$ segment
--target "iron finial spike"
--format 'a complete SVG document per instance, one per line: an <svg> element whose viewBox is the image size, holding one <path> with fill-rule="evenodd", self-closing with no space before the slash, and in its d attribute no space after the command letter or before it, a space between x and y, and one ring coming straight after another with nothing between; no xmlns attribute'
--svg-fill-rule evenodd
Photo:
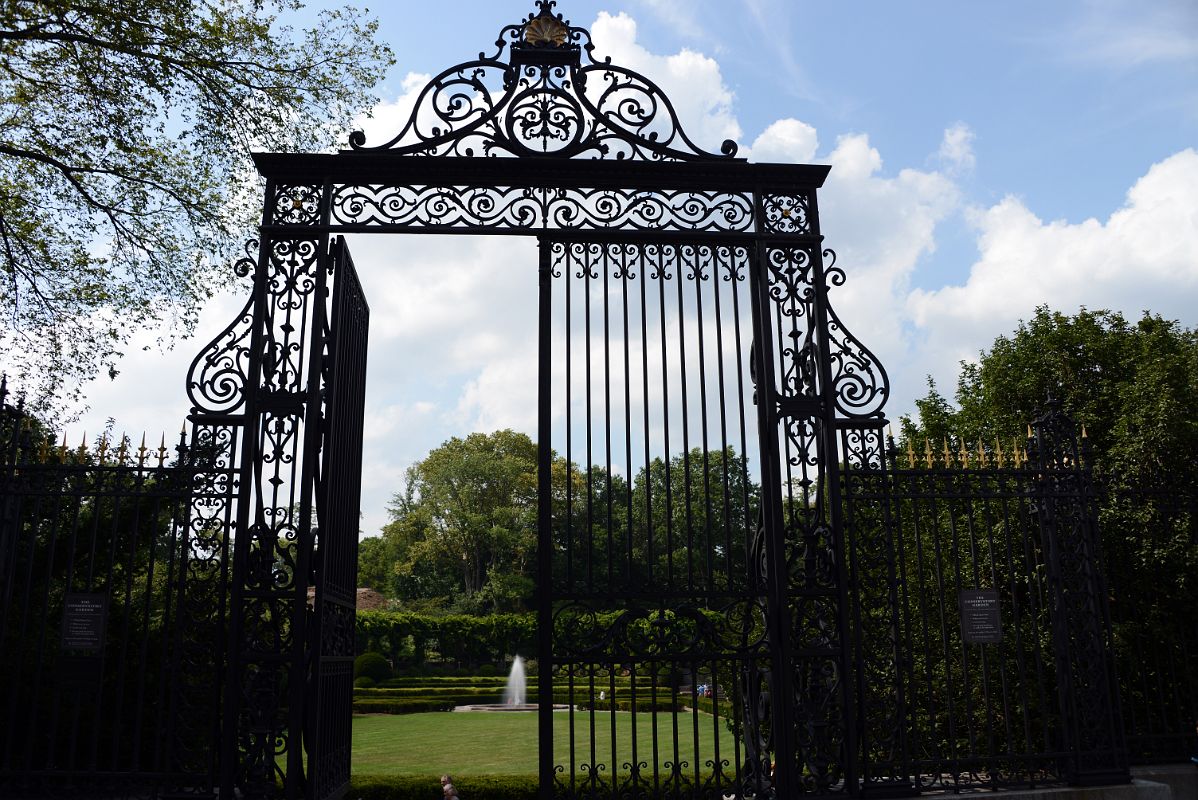
<svg viewBox="0 0 1198 800"><path fill-rule="evenodd" d="M958 456L962 468L968 468L969 464L969 454L964 437L960 441Z"/></svg>
<svg viewBox="0 0 1198 800"><path fill-rule="evenodd" d="M138 464L139 468L145 465L144 464L147 452L146 443L146 434L143 430L143 434L140 445L138 449Z"/></svg>
<svg viewBox="0 0 1198 800"><path fill-rule="evenodd" d="M947 438L943 436L942 441L943 462L945 467L952 466L952 457L951 452L947 443Z"/></svg>
<svg viewBox="0 0 1198 800"><path fill-rule="evenodd" d="M62 441L60 448L60 460L64 460L65 458L68 447L67 435L64 430Z"/></svg>
<svg viewBox="0 0 1198 800"><path fill-rule="evenodd" d="M126 433L123 431L121 437L117 455L118 463L123 465L127 454L127 450L128 438Z"/></svg>
<svg viewBox="0 0 1198 800"><path fill-rule="evenodd" d="M1088 435L1086 427L1084 422L1081 427L1081 439L1087 439Z"/></svg>
<svg viewBox="0 0 1198 800"><path fill-rule="evenodd" d="M915 465L915 455L912 440L908 437L907 444L907 448L908 469L914 469Z"/></svg>
<svg viewBox="0 0 1198 800"><path fill-rule="evenodd" d="M1001 443L1001 441L996 435L995 440L995 453L997 466L1001 469L1005 466L1004 453Z"/></svg>
<svg viewBox="0 0 1198 800"><path fill-rule="evenodd" d="M1032 427L1029 423L1027 426L1027 437L1028 439L1032 439L1034 434L1033 433Z"/></svg>

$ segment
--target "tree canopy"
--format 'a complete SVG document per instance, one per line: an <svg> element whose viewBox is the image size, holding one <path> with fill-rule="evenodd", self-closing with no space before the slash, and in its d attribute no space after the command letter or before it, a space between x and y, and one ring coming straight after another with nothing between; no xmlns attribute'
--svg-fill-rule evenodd
<svg viewBox="0 0 1198 800"><path fill-rule="evenodd" d="M195 0L179 3L156 0L114 0L102 3L15 0L0 7L0 347L30 395L61 400L80 397L78 383L107 370L111 375L133 331L149 328L190 331L201 303L227 278L232 257L253 229L258 188L249 159L250 150L315 149L331 145L354 114L371 106L370 91L391 61L390 49L373 41L375 24L353 8L322 12L312 28L299 31L283 24L280 15L300 10L299 0Z"/></svg>
<svg viewBox="0 0 1198 800"><path fill-rule="evenodd" d="M527 435L507 430L450 439L407 470L405 489L395 495L389 510L392 517L379 538L364 539L359 548L359 582L400 601L410 610L480 613L520 611L532 608L537 548L537 447ZM751 479L747 460L730 448L705 452L698 448L641 466L631 481L598 465L582 467L554 454L551 466L552 537L554 542L553 579L558 586L586 581L593 592L631 583L664 585L667 581L688 579L713 591L740 580L745 570L745 543L757 517L759 487Z"/></svg>
<svg viewBox="0 0 1198 800"><path fill-rule="evenodd" d="M975 363L962 363L954 406L930 383L928 395L916 403L920 413L919 426L907 417L903 421L904 434L921 439L963 438L970 443L1020 435L1050 397L1056 398L1079 425L1085 425L1098 471L1128 487L1194 486L1198 477L1192 467L1193 452L1198 451L1198 414L1193 399L1198 396L1198 332L1147 312L1133 324L1117 312L1081 310L1073 317L1041 307L1010 336L999 336Z"/></svg>

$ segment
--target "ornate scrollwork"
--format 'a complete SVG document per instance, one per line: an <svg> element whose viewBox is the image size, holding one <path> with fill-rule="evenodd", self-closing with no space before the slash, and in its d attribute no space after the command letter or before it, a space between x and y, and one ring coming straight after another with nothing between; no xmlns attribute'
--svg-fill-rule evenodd
<svg viewBox="0 0 1198 800"><path fill-rule="evenodd" d="M350 136L351 149L384 149L407 155L584 157L614 159L670 160L730 159L736 156L737 144L725 140L718 155L699 149L686 135L670 100L658 86L640 74L606 60L596 62L589 32L553 13L553 0L538 0L538 11L519 24L505 27L496 41L495 53L456 65L434 77L418 96L410 118L397 135L378 147L366 148L365 135L359 131Z"/></svg>
<svg viewBox="0 0 1198 800"><path fill-rule="evenodd" d="M334 189L332 200L332 220L335 225L464 229L484 227L504 227L518 229L662 230L709 231L725 232L750 231L753 225L752 201L747 194L685 190L640 191L615 189L498 187L340 185Z"/></svg>
<svg viewBox="0 0 1198 800"><path fill-rule="evenodd" d="M827 325L829 344L829 358L832 374L832 389L837 409L846 416L855 418L870 417L880 417L890 392L888 379L885 371L877 357L847 330L834 311L829 307Z"/></svg>
<svg viewBox="0 0 1198 800"><path fill-rule="evenodd" d="M274 191L272 220L275 224L308 226L319 224L321 215L320 202L323 187L319 185L299 184L277 184Z"/></svg>
<svg viewBox="0 0 1198 800"><path fill-rule="evenodd" d="M235 412L244 405L249 363L249 340L252 332L253 312L253 298L251 297L228 326L198 353L189 368L186 388L195 413L226 414ZM256 268L258 241L249 241L245 246L245 255L234 264L234 272L243 278Z"/></svg>
<svg viewBox="0 0 1198 800"><path fill-rule="evenodd" d="M196 413L227 414L236 411L244 405L249 359L249 340L252 332L253 300L251 296L233 321L198 354L190 366L186 384L188 396Z"/></svg>
<svg viewBox="0 0 1198 800"><path fill-rule="evenodd" d="M766 233L783 234L809 234L813 231L809 217L810 199L808 192L797 192L793 194L765 194L763 198L763 225Z"/></svg>

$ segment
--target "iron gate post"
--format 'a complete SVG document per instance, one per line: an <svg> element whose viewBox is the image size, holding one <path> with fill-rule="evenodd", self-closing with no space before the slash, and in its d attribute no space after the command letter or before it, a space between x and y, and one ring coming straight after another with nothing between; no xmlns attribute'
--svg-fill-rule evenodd
<svg viewBox="0 0 1198 800"><path fill-rule="evenodd" d="M1095 498L1085 438L1079 443L1074 423L1061 411L1059 403L1050 399L1047 411L1033 422L1034 434L1029 444L1038 472L1034 491L1046 563L1060 719L1061 748L1066 754L1062 772L1070 785L1084 786L1128 783L1130 777L1111 642L1111 628L1106 584L1101 571Z"/></svg>

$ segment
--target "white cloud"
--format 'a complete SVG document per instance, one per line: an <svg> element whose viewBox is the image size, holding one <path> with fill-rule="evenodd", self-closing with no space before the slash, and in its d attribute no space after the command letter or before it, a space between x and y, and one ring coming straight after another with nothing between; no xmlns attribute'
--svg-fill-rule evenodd
<svg viewBox="0 0 1198 800"><path fill-rule="evenodd" d="M973 357L997 335L1011 330L1020 318L1027 318L1040 303L1071 314L1081 306L1118 310L1136 317L1144 309L1193 324L1198 287L1198 152L1189 148L1154 165L1128 192L1125 205L1104 222L1091 218L1078 223L1042 221L1016 197L1008 197L990 208L974 211L971 216L977 231L980 254L964 284L912 292L906 308L935 351L928 360L951 363Z"/></svg>
<svg viewBox="0 0 1198 800"><path fill-rule="evenodd" d="M657 83L673 103L687 135L701 149L717 152L725 139L739 141L742 130L732 110L733 93L725 84L718 64L714 59L688 49L669 56L652 54L638 43L636 22L624 12L614 16L601 11L591 28L593 40L596 44L596 60L611 56L612 61L642 74Z"/></svg>
<svg viewBox="0 0 1198 800"><path fill-rule="evenodd" d="M976 164L976 158L972 146L975 135L971 128L963 122L958 122L945 130L938 153L939 161L949 173L955 175L966 174L972 171Z"/></svg>
<svg viewBox="0 0 1198 800"><path fill-rule="evenodd" d="M757 137L749 148L740 154L753 161L760 162L806 163L814 160L819 143L815 128L797 119L789 118L773 122Z"/></svg>

